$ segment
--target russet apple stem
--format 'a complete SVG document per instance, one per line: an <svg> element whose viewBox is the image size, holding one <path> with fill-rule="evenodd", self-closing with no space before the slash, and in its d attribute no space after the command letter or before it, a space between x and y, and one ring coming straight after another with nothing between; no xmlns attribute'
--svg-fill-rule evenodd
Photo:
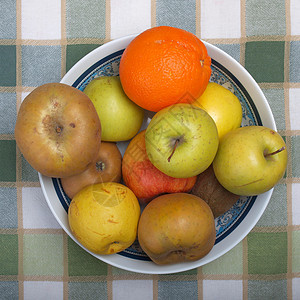
<svg viewBox="0 0 300 300"><path fill-rule="evenodd" d="M273 152L264 154L264 157L266 157L274 155L281 152L281 151L285 150L285 146L284 146L279 149Z"/></svg>
<svg viewBox="0 0 300 300"><path fill-rule="evenodd" d="M180 140L178 139L177 138L174 144L174 146L172 152L168 158L168 161L169 163L173 155Z"/></svg>
<svg viewBox="0 0 300 300"><path fill-rule="evenodd" d="M96 162L96 167L97 171L103 171L105 168L105 163L101 161L97 161L99 162Z"/></svg>
<svg viewBox="0 0 300 300"><path fill-rule="evenodd" d="M57 126L56 129L56 133L59 134L62 132L63 128L61 126Z"/></svg>

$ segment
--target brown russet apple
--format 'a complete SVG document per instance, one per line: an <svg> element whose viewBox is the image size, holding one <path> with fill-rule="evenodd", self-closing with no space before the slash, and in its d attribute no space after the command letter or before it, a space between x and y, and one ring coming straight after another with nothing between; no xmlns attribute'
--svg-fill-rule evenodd
<svg viewBox="0 0 300 300"><path fill-rule="evenodd" d="M61 183L64 191L68 196L71 199L83 188L88 185L92 184L108 182L121 182L121 172L122 156L115 142L103 142L102 140L101 144L100 149L97 155L94 160L84 172L79 174L64 178L61 178Z"/></svg>
<svg viewBox="0 0 300 300"><path fill-rule="evenodd" d="M37 171L46 176L59 178L71 176L83 172L93 160L98 153L101 141L101 123L95 108L90 99L81 91L73 87L60 83L50 83L39 86L35 89L25 98L20 107L17 118L15 128L15 136L16 142L21 152L30 165Z"/></svg>
<svg viewBox="0 0 300 300"><path fill-rule="evenodd" d="M141 247L153 262L157 264L169 264L197 260L208 254L214 246L216 234L214 219L211 209L206 202L197 196L186 193L173 193L159 196L153 200L146 206L141 215L138 227L138 240Z"/></svg>
<svg viewBox="0 0 300 300"><path fill-rule="evenodd" d="M240 196L232 193L225 189L218 181L214 173L213 167L211 164L210 167L201 173L197 176L197 180L190 193L198 196L208 203L213 213L215 218L221 215L230 209L236 202Z"/></svg>
<svg viewBox="0 0 300 300"><path fill-rule="evenodd" d="M143 130L134 137L130 142L124 153L122 164L122 172L124 183L135 193L141 204L147 203L157 196L164 193L187 192L191 190L196 181L196 176L185 178L174 178L165 174L156 168L150 161L147 155L145 143L145 130Z"/></svg>

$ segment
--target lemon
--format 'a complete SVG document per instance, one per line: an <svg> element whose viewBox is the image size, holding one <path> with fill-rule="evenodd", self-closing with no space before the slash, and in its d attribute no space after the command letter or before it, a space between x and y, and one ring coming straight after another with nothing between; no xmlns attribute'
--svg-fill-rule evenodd
<svg viewBox="0 0 300 300"><path fill-rule="evenodd" d="M240 127L242 120L242 109L241 104L238 98L230 91L221 85L213 82L209 82L206 89L202 95L194 102L192 104L199 107L203 109L212 117L216 124L218 131L219 139L221 139L225 134L234 129Z"/></svg>
<svg viewBox="0 0 300 300"><path fill-rule="evenodd" d="M137 228L140 215L140 208L138 200L132 191L124 185L113 182L92 184L79 191L74 197L71 202L68 213L68 219L71 230L79 242L90 251L94 253L103 255L112 254L122 251L131 245L135 240L137 236Z"/></svg>

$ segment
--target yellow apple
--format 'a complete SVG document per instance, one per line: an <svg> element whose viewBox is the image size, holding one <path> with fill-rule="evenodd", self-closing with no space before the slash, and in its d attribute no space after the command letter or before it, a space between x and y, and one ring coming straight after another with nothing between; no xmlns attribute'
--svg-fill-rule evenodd
<svg viewBox="0 0 300 300"><path fill-rule="evenodd" d="M234 130L225 135L221 141L215 158L213 164L215 175L222 186L234 194L246 196L257 195L265 192L274 187L283 176L285 172L287 164L287 151L285 143L282 137L275 131L269 128L262 126L246 126Z"/></svg>
<svg viewBox="0 0 300 300"><path fill-rule="evenodd" d="M122 184L113 182L109 182L90 185L78 192L72 200L68 212L68 219L71 230L79 242L90 251L96 254L106 255L116 253L122 251L131 245L135 241L137 234L137 227L140 215L140 207L137 198L131 190Z"/></svg>
<svg viewBox="0 0 300 300"><path fill-rule="evenodd" d="M240 102L238 98L230 91L221 85L213 82L210 82L207 87L203 94L194 102L192 104L201 108L208 112L215 122L218 130L219 140L228 132L241 126L242 118L242 107Z"/></svg>

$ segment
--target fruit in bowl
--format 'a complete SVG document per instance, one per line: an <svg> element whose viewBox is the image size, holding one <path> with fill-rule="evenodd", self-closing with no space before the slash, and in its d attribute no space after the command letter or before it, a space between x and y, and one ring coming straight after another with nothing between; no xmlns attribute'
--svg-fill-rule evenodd
<svg viewBox="0 0 300 300"><path fill-rule="evenodd" d="M24 100L21 105L18 113L15 128L15 137L17 145L27 161L33 168L45 176L54 177L66 177L81 173L85 170L95 157L99 149L101 141L101 124L99 118L92 102L84 93L77 89L68 85L61 83L49 83L38 87L31 92Z"/></svg>
<svg viewBox="0 0 300 300"><path fill-rule="evenodd" d="M211 73L211 59L203 42L193 34L182 29L168 26L158 26L144 31L133 39L126 48L121 58L119 72L122 85L125 92L130 99L143 108L152 111L157 112L163 108L176 103L183 103L190 102L190 99L197 99L204 91L209 81Z"/></svg>
<svg viewBox="0 0 300 300"><path fill-rule="evenodd" d="M225 135L221 142L215 159L213 163L214 172L218 180L226 189L235 194L248 196L261 194L273 188L283 176L287 165L287 152L285 143L282 137L275 130L262 126L248 126L236 129Z"/></svg>
<svg viewBox="0 0 300 300"><path fill-rule="evenodd" d="M146 204L151 201L155 197L163 193L190 192L196 181L196 176L185 178L176 178L168 176L159 170L152 164L147 155L145 143L145 130L143 130L132 139L127 147L123 157L122 166L122 172L124 183L135 193L141 204Z"/></svg>
<svg viewBox="0 0 300 300"><path fill-rule="evenodd" d="M142 248L155 264L166 264L198 260L208 254L211 250L215 242L216 234L214 219L211 209L206 202L197 196L186 193L174 193L160 196L151 201L142 212L138 227L138 239Z"/></svg>
<svg viewBox="0 0 300 300"><path fill-rule="evenodd" d="M210 166L213 160L217 151L219 142L218 134L216 124L207 112L200 108L186 103L178 103L165 108L156 113L150 122L146 130L145 137L147 155L152 163L156 167L162 172L172 177L179 178L186 178L198 175Z"/></svg>
<svg viewBox="0 0 300 300"><path fill-rule="evenodd" d="M238 98L229 90L221 85L214 82L209 82L203 94L195 101L190 104L200 107L205 110L212 117L216 124L218 130L219 140L228 132L241 126L242 118L242 107L240 102Z"/></svg>
<svg viewBox="0 0 300 300"><path fill-rule="evenodd" d="M215 218L220 216L229 211L232 207L238 200L240 196L232 193L225 189L219 182L214 174L213 165L211 164L206 170L198 175L196 182L191 191L191 193L199 197L205 201L210 207L212 211Z"/></svg>
<svg viewBox="0 0 300 300"><path fill-rule="evenodd" d="M116 144L112 142L101 142L101 145L99 151L94 159L85 171L79 174L63 178L61 178L61 184L67 196L71 199L82 189L86 186L93 184L107 182L121 182L121 175L122 156Z"/></svg>
<svg viewBox="0 0 300 300"><path fill-rule="evenodd" d="M140 216L140 207L137 198L131 190L122 184L109 182L89 185L76 194L72 200L69 208L68 217L68 222L73 233L80 243L93 253L105 255L116 253L121 251L127 248L135 241L137 233L137 227Z"/></svg>
<svg viewBox="0 0 300 300"><path fill-rule="evenodd" d="M120 81L119 76L102 76L94 79L85 87L84 92L92 101L96 109L100 119L102 127L102 140L113 142L125 141L133 138L140 129L144 118L144 110L129 99L123 91Z"/></svg>

